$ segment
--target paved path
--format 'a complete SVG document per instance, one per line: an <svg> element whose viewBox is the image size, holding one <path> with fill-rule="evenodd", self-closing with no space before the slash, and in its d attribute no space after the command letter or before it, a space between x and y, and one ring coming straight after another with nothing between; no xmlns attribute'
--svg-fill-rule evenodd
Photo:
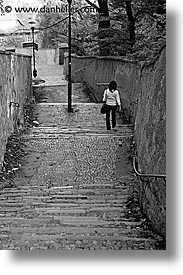
<svg viewBox="0 0 183 275"><path fill-rule="evenodd" d="M37 68L38 72L38 76L37 79L42 79L45 81L40 85L43 86L52 86L66 84L65 78L63 74L63 66L55 65L51 65L47 66L45 65L41 67L39 67Z"/></svg>
<svg viewBox="0 0 183 275"><path fill-rule="evenodd" d="M22 136L23 147L26 153L21 168L14 174L14 187L0 190L0 249L38 249L99 250L160 249L159 238L144 226L144 220L139 208L135 208L135 214L129 206L129 201L133 191L132 184L134 180L131 165L128 159L131 139L133 132L132 127L120 124L120 119L118 122L117 131L106 131L104 116L100 114L100 104L91 103L78 84L75 88L74 103L74 113L67 113L67 93L66 86L60 85L53 87L49 86L42 89L36 88L36 92L43 95L35 106L35 119L40 122L36 127L30 128L28 132Z"/></svg>

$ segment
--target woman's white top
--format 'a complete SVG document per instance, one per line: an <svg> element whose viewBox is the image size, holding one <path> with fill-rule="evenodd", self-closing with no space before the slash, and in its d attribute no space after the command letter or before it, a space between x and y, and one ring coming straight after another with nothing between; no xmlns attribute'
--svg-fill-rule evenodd
<svg viewBox="0 0 183 275"><path fill-rule="evenodd" d="M119 94L120 93L116 90L112 91L112 92L108 89L104 91L103 100L104 101L105 101L107 105L115 106L118 105L120 106L121 104Z"/></svg>

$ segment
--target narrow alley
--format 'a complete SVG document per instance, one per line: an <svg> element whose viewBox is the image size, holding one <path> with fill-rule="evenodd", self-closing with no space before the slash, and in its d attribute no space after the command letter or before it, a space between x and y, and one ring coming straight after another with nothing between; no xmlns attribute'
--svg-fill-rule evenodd
<svg viewBox="0 0 183 275"><path fill-rule="evenodd" d="M144 225L144 218L138 206L132 211L129 201L132 197L134 176L131 161L129 161L130 143L133 136L133 129L131 125L124 124L118 119L117 132L105 130L105 116L100 113L101 104L92 102L88 96L83 92L84 86L80 83L73 84L73 113L67 113L67 84L62 73L62 66L45 68L39 73L44 82L34 83L34 90L36 101L34 107L34 114L35 126L29 129L21 138L24 149L26 153L21 168L14 173L13 186L0 190L0 249L30 249L105 250L130 250L134 249L149 250L161 249L161 238Z"/></svg>

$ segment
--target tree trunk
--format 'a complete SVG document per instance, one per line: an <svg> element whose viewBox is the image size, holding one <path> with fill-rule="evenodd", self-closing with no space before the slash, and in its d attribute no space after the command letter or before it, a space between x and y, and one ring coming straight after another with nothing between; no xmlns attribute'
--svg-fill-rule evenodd
<svg viewBox="0 0 183 275"><path fill-rule="evenodd" d="M105 56L109 56L110 54L110 39L107 29L110 28L110 23L108 5L108 0L98 0L99 10L99 23L98 27L99 33L98 37L99 39L99 43L100 55Z"/></svg>
<svg viewBox="0 0 183 275"><path fill-rule="evenodd" d="M89 0L85 0L88 4L94 7L98 11L99 15L98 34L99 47L100 55L105 56L106 54L106 56L110 55L110 37L107 31L108 28L110 28L109 10L108 7L108 0L98 0L98 6L97 6Z"/></svg>
<svg viewBox="0 0 183 275"><path fill-rule="evenodd" d="M135 23L133 15L131 6L131 2L130 1L126 1L126 10L128 18L129 25L128 25L130 36L130 38L131 50L135 42Z"/></svg>
<svg viewBox="0 0 183 275"><path fill-rule="evenodd" d="M99 29L105 29L110 27L109 11L108 8L108 0L98 0L99 8Z"/></svg>

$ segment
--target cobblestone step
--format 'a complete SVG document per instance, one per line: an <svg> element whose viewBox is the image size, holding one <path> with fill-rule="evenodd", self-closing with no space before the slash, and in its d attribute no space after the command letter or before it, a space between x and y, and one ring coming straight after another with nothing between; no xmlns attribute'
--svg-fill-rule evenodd
<svg viewBox="0 0 183 275"><path fill-rule="evenodd" d="M116 189L112 188L108 188L106 191L105 188L101 189L91 189L93 188L87 189L88 188L82 189L78 189L77 186L75 190L75 188L73 188L73 192L63 192L59 190L58 192L54 191L49 192L49 189L42 190L36 189L30 190L26 189L19 191L21 190L15 190L15 192L3 192L0 194L0 198L1 200L0 205L6 201L10 202L10 201L14 202L15 200L24 199L32 199L47 200L63 198L74 198L78 199L79 198L88 197L92 198L94 197L98 198L103 196L107 197L111 196L116 197L128 195L128 191L123 188L119 188L119 187Z"/></svg>
<svg viewBox="0 0 183 275"><path fill-rule="evenodd" d="M7 200L9 204L13 203L13 204L18 200L25 201L23 200L30 201L28 200L35 201L42 201L47 202L53 200L59 200L67 198L68 199L82 199L90 197L90 199L95 198L101 197L101 198L105 197L106 200L110 195L110 198L125 198L125 195L128 195L127 191L125 191L125 194L120 194L123 192L116 192L95 193L91 193L91 191L88 191L86 195L82 194L74 195L75 194L68 195L64 194L50 195L49 194L47 195L39 196L39 192L37 195L36 193L30 194L26 194L22 195L22 193L20 194L15 195L17 196L12 195L13 199L9 200L8 197L10 196L2 197L1 196L2 202L0 202L0 206L4 205L2 204L7 204Z"/></svg>
<svg viewBox="0 0 183 275"><path fill-rule="evenodd" d="M6 226L5 222L2 222L1 227L1 235L7 234L11 235L15 232L28 232L26 233L33 232L40 234L46 233L48 232L53 233L57 232L62 233L73 235L77 238L78 235L82 235L87 234L98 236L104 235L109 236L115 234L115 236L119 236L116 234L123 235L124 235L125 232L129 237L131 236L132 238L133 234L130 231L130 225L119 225L116 229L115 227L108 224L105 226L100 227L95 225L87 226L88 225L82 226L69 226L61 224L60 220L53 219L49 219L49 217L48 216L47 221L45 217L44 222L38 222L38 224L34 222L35 220L33 222L32 224L23 222L23 223L19 225L18 220L22 221L24 219L22 218L16 220L12 218L8 223L8 228L6 228ZM134 234L136 234L136 229L134 226ZM47 223L45 222L48 221Z"/></svg>
<svg viewBox="0 0 183 275"><path fill-rule="evenodd" d="M76 129L72 128L68 129L58 129L58 132L56 129L52 129L45 127L43 128L39 127L31 129L30 133L28 137L24 135L23 138L27 139L34 138L53 139L61 137L62 138L68 138L68 135L73 135L79 138L83 136L92 136L118 136L123 137L131 135L132 137L133 133L132 129L128 128L128 127L121 129L123 127L118 127L114 130L107 131L104 127L88 129L89 128L80 128Z"/></svg>
<svg viewBox="0 0 183 275"><path fill-rule="evenodd" d="M94 241L81 240L70 242L69 243L68 239L64 240L60 238L59 239L55 241L51 240L46 241L40 241L36 240L30 241L26 240L28 241L19 242L21 241L16 241L12 244L8 243L3 245L2 249L5 250L9 249L14 250L20 250L19 248L21 245L22 250L38 250L36 249L45 250L82 250L80 251L85 250L85 251L90 250L117 250L115 251L124 250L140 250L138 249L145 250L149 250L156 249L156 245L151 242L130 243L127 241L118 240L120 241L114 241L106 240L98 242L94 240Z"/></svg>
<svg viewBox="0 0 183 275"><path fill-rule="evenodd" d="M134 246L134 242L143 242L147 243L148 242L152 244L152 243L156 241L150 238L140 238L127 236L127 231L122 232L124 233L115 232L119 234L115 236L115 233L111 233L111 235L107 234L104 233L99 236L100 235L92 235L86 232L78 232L77 236L76 236L70 232L70 234L67 233L65 234L61 232L58 232L58 230L54 230L50 232L45 231L41 232L36 232L32 231L29 229L26 234L21 234L24 232L15 230L15 232L13 236L12 236L14 240L20 239L19 240L20 242L27 241L25 240L32 241L40 241L47 240L59 239L63 242L69 239L71 243L72 241L75 242L79 240L86 240L84 241L90 240L94 240L100 242L104 240L115 241L119 240L120 241L132 241ZM5 233L0 235L1 238L8 238L8 234Z"/></svg>
<svg viewBox="0 0 183 275"><path fill-rule="evenodd" d="M53 225L57 225L60 230L66 232L67 226L71 227L73 235L79 228L81 233L84 228L96 228L94 227L106 229L113 228L118 228L119 232L123 228L129 228L133 227L136 231L137 236L138 228L139 222L131 222L124 220L121 218L118 220L115 219L105 220L101 218L96 218L95 216L89 217L83 216L85 217L74 216L76 217L70 216L48 215L48 212L47 215L43 216L30 217L20 216L14 216L0 217L1 226L0 229L0 234L5 231L9 232L10 235L14 233L10 227L22 228L25 233L26 232L24 227L28 226L32 228L33 227L37 228L40 232L40 227L44 227L50 230ZM110 234L110 229L107 233ZM130 230L129 233L130 236Z"/></svg>
<svg viewBox="0 0 183 275"><path fill-rule="evenodd" d="M2 208L0 212L0 215L3 210L3 207L7 209L13 209L11 210L18 208L22 208L22 209L27 207L27 208L31 206L32 207L45 207L45 209L48 207L59 207L59 205L67 203L72 204L75 202L77 204L82 204L83 200L84 201L84 205L82 205L83 209L85 207L92 207L92 206L95 202L96 206L100 205L107 206L121 206L128 198L128 196L124 197L120 197L113 199L112 197L111 200L108 196L108 198L104 197L105 198L100 197L100 200L89 198L91 199L74 199L72 198L71 200L62 198L49 200L40 200L26 199L22 202L18 203L19 202L10 201L9 203L9 201L5 203L1 203L0 207Z"/></svg>
<svg viewBox="0 0 183 275"><path fill-rule="evenodd" d="M67 109L67 103L59 103L55 104L51 103L41 103L36 105L35 111L35 115L41 127L65 127L69 129L71 127L77 128L80 127L86 129L91 128L95 129L99 129L100 127L105 128L105 115L100 114L100 109L102 104L98 103L75 103L73 107L75 112L69 113ZM121 118L117 118L117 126L122 124Z"/></svg>

